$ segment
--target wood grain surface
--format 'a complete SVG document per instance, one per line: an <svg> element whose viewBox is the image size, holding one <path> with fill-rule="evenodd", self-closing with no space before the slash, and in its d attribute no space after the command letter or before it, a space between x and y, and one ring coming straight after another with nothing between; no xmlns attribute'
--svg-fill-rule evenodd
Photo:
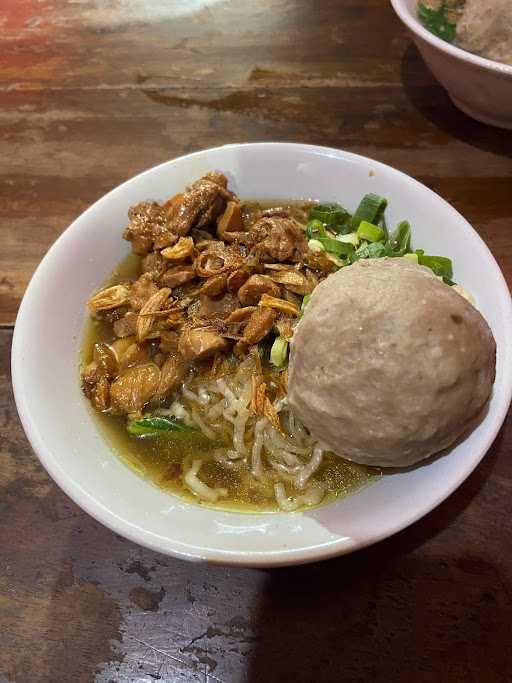
<svg viewBox="0 0 512 683"><path fill-rule="evenodd" d="M512 681L512 430L509 418L486 459L461 488L429 516L393 538L351 556L316 565L275 571L242 570L183 563L141 548L111 533L82 512L50 481L33 454L19 424L11 391L9 363L12 328L19 302L31 274L51 243L82 210L118 183L156 163L196 149L237 141L288 140L328 145L366 154L415 176L448 199L480 232L512 284L512 134L480 125L457 111L427 70L386 0L0 0L0 329L0 683L194 681L221 683L357 681L479 683Z"/></svg>

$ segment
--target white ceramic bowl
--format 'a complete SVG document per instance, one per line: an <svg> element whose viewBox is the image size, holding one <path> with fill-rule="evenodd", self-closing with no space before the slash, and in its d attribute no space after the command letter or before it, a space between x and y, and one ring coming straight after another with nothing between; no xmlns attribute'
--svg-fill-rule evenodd
<svg viewBox="0 0 512 683"><path fill-rule="evenodd" d="M483 58L443 41L422 26L417 16L417 0L391 0L391 4L399 17L412 34L413 39L427 64L436 78L447 91L454 104L468 115L484 123L512 130L512 66Z"/></svg>
<svg viewBox="0 0 512 683"><path fill-rule="evenodd" d="M84 510L119 534L158 551L186 559L252 566L286 565L311 561L347 553L389 536L420 518L447 497L473 470L492 443L506 415L512 392L512 309L508 288L493 257L479 236L452 207L426 187L398 171L369 159L334 149L295 144L265 143L227 146L191 154L150 169L113 190L81 215L52 246L33 276L20 307L13 340L12 364L15 398L26 434L45 468L62 489ZM128 251L128 244L120 238L129 206L149 198L161 200L181 190L183 186L213 168L228 173L231 188L243 197L337 200L353 210L363 194L372 190L389 198L388 218L391 225L406 217L412 222L414 244L431 253L451 256L455 265L455 278L472 292L497 341L497 377L488 415L473 433L447 455L414 470L387 476L354 495L317 509L301 513L245 514L217 511L189 504L163 491L135 474L117 458L100 435L79 386L78 363L86 300Z"/></svg>

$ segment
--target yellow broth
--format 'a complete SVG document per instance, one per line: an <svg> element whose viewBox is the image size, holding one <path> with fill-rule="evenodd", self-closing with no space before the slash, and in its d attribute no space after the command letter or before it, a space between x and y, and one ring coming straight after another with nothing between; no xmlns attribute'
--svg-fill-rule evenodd
<svg viewBox="0 0 512 683"><path fill-rule="evenodd" d="M174 440L168 436L134 437L127 432L125 417L112 416L93 411L97 423L108 444L120 458L138 474L148 479L161 488L185 499L203 505L242 512L271 512L279 510L270 487L261 486L247 471L237 472L229 470L213 460L209 451L186 437ZM326 487L327 491L321 505L351 493L374 480L381 473L378 469L355 464L327 452L319 469L312 478L312 481L321 481ZM181 477L181 468L186 458L202 458L207 462L201 467L200 478L211 487L225 487L229 495L215 504L202 502L183 485Z"/></svg>
<svg viewBox="0 0 512 683"><path fill-rule="evenodd" d="M213 447L200 438L185 434L177 437L171 433L154 436L138 437L129 434L126 428L126 417L99 413L91 408L99 429L112 449L118 457L138 474L148 479L159 487L191 502L212 507L242 512L274 512L279 510L274 495L272 477L265 482L260 482L251 475L248 467L233 471L215 461L212 456L212 450L223 444L215 443ZM319 481L327 488L321 506L338 498L349 494L373 481L381 475L380 469L355 464L331 453L325 453L321 465L309 481ZM214 488L221 487L227 489L228 495L215 504L202 502L184 485L182 477L183 465L198 457L203 460L199 477L208 485ZM110 343L115 339L111 324L90 318L86 322L81 352L81 367L91 361L94 345L99 342ZM103 286L112 285L139 275L140 257L130 254L118 265L107 279ZM289 496L299 493L286 483L285 488ZM259 203L260 207L276 206L278 202ZM300 210L305 204L297 204L296 208Z"/></svg>

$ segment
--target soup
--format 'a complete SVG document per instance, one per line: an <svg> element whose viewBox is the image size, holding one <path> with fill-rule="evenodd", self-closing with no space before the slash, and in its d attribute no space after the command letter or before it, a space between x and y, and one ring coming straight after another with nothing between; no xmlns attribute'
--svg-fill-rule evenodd
<svg viewBox="0 0 512 683"><path fill-rule="evenodd" d="M312 204L281 202L238 202L242 225L249 230L269 218L270 229L286 220L293 233L267 244L271 252L261 257L251 244L215 239L211 233L196 228L188 243L194 250L174 260L159 255L167 249L187 247L184 236L159 251L141 239L140 229L131 241L135 251L116 268L105 285L90 301L91 317L87 324L82 352L82 385L95 409L100 429L111 446L127 464L162 488L197 503L241 511L291 511L332 501L361 487L380 475L380 469L357 465L328 452L323 452L286 406L286 347L309 295L318 282L339 266L339 257L328 252L312 253L293 231L305 233ZM155 205L145 203L130 212L132 221L151 220L155 226ZM179 341L198 328L209 334L204 342L192 340L192 350ZM170 278L190 278L190 267L199 260L202 276L178 283ZM148 311L161 290L171 290L155 310ZM259 304L266 294L270 316ZM131 372L130 386L118 388ZM232 259L226 276L224 259ZM140 321L152 319L141 331ZM232 210L227 200L223 214ZM301 243L305 251L293 253Z"/></svg>
<svg viewBox="0 0 512 683"><path fill-rule="evenodd" d="M202 504L247 511L292 511L324 503L356 490L382 474L380 470L343 459L343 429L334 455L304 427L288 403L288 348L316 286L333 273L362 259L402 258L430 269L440 279L453 287L451 259L412 250L410 224L403 220L390 232L385 221L386 199L372 193L365 195L352 215L340 204L242 201L228 189L227 178L220 172L209 173L162 205L147 201L131 208L123 237L131 243L132 253L112 274L108 282L87 303L91 315L84 341L81 373L82 389L97 413L100 427L123 460L162 488ZM321 367L323 384L329 377L329 368ZM338 358L328 360L344 365L342 347Z"/></svg>

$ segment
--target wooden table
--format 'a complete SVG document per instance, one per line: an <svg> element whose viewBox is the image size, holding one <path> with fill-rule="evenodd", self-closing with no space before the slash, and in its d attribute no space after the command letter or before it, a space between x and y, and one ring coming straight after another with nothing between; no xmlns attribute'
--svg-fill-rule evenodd
<svg viewBox="0 0 512 683"><path fill-rule="evenodd" d="M512 680L512 495L511 422L509 418L484 462L449 500L411 528L367 550L322 564L275 571L238 570L184 563L141 548L109 532L80 510L51 482L32 453L19 424L10 386L9 355L16 311L28 279L50 244L86 206L123 180L152 165L190 151L233 141L288 140L328 145L366 154L410 173L444 196L474 224L512 281L512 135L477 124L457 111L431 76L385 0L118 0L3 0L0 39L0 221L0 683L200 681L215 683L379 681L383 683L437 681L481 683Z"/></svg>

